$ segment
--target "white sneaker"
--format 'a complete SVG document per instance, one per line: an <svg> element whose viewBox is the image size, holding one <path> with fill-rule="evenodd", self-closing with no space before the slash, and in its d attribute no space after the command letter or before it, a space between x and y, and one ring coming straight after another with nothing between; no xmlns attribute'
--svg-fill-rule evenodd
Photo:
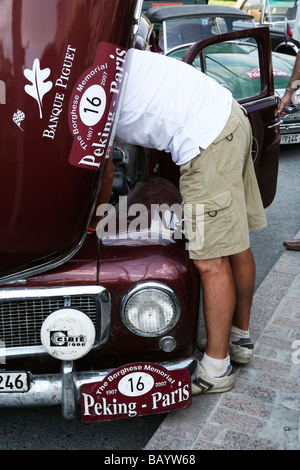
<svg viewBox="0 0 300 470"><path fill-rule="evenodd" d="M231 362L238 364L248 364L250 361L253 355L254 344L251 342L250 338L243 338L236 342L237 341L231 342L229 344L229 350Z"/></svg>
<svg viewBox="0 0 300 470"><path fill-rule="evenodd" d="M217 377L213 377L209 376L201 363L200 362L198 372L197 379L192 382L192 395L207 393L219 393L228 391L232 388L234 381L234 374L231 365L229 365L226 372L223 376Z"/></svg>
<svg viewBox="0 0 300 470"><path fill-rule="evenodd" d="M229 349L230 359L233 363L241 365L242 364L248 364L253 356L253 351L254 345L249 338L247 339L241 339L237 342L229 342ZM201 352L205 352L207 345L207 339L200 339L197 343L197 347Z"/></svg>

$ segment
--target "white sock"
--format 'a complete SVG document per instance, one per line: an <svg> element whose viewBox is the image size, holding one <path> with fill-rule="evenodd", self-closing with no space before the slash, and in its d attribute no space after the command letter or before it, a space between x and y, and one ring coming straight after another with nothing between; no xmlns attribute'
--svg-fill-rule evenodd
<svg viewBox="0 0 300 470"><path fill-rule="evenodd" d="M233 342L239 341L240 339L245 338L250 338L250 335L249 330L243 330L233 326L232 325L231 330L230 341Z"/></svg>
<svg viewBox="0 0 300 470"><path fill-rule="evenodd" d="M219 377L226 373L228 367L230 364L230 358L229 354L225 359L216 359L209 356L205 352L201 361L201 363L205 369L208 375L212 376L213 377Z"/></svg>

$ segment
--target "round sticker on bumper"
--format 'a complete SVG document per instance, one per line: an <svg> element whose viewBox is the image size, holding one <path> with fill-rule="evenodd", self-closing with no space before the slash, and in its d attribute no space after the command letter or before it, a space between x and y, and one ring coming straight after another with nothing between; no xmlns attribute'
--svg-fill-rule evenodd
<svg viewBox="0 0 300 470"><path fill-rule="evenodd" d="M57 359L65 361L78 359L84 356L90 351L94 344L95 338L95 328L90 318L81 311L69 308L65 308L52 313L47 317L42 326L41 331L41 340L44 347L49 354Z"/></svg>
<svg viewBox="0 0 300 470"><path fill-rule="evenodd" d="M150 374L141 372L134 372L121 379L118 385L119 391L124 395L130 397L135 397L143 395L149 392L153 388L154 384L154 379Z"/></svg>

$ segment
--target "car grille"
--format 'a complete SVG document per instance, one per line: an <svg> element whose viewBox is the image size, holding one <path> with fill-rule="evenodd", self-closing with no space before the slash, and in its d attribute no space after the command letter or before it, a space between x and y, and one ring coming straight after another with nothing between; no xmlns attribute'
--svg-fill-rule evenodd
<svg viewBox="0 0 300 470"><path fill-rule="evenodd" d="M16 298L0 299L0 342L5 345L6 350L22 350L22 354L17 354L24 356L43 351L40 335L41 328L44 321L50 314L57 310L64 308L72 308L80 310L88 316L92 321L96 330L96 335L95 346L103 342L103 335L107 329L109 322L108 310L106 304L98 293L93 295L83 292L78 295L73 295L79 288L62 288L61 295L56 295L60 289L49 289L34 291L34 293L38 293L37 297L30 296L31 292L30 289L23 291L16 291L20 296ZM82 290L89 291L88 287ZM25 299L21 297L26 293Z"/></svg>
<svg viewBox="0 0 300 470"><path fill-rule="evenodd" d="M44 300L35 299L16 301L4 302L0 304L0 335L7 348L12 347L32 346L41 345L40 333L43 322L52 312L64 308L66 303L62 297L61 299L42 299ZM68 301L68 307L78 309L89 316L97 330L97 309L95 299L91 297L75 297Z"/></svg>

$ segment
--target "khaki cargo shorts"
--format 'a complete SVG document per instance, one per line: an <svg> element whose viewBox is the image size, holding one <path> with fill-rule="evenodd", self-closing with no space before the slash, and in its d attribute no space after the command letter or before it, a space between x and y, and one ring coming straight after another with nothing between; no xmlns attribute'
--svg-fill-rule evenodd
<svg viewBox="0 0 300 470"><path fill-rule="evenodd" d="M190 258L198 260L227 256L242 252L250 247L249 232L261 229L266 226L266 219L251 155L252 143L252 133L250 123L244 109L233 99L232 111L229 119L224 129L214 142L206 150L200 149L200 154L180 167L180 190L183 201L184 227Z"/></svg>

